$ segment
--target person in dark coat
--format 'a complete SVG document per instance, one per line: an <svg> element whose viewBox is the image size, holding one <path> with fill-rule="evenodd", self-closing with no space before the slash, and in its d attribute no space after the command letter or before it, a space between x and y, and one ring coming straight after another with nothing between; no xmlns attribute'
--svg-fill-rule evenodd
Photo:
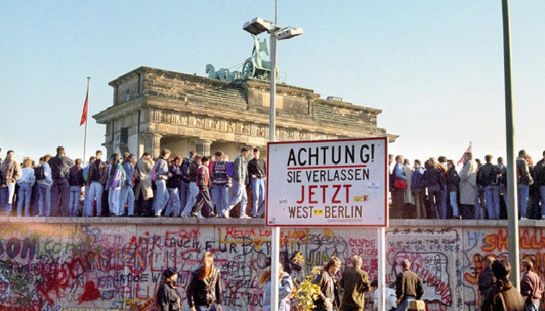
<svg viewBox="0 0 545 311"><path fill-rule="evenodd" d="M178 274L176 270L172 268L169 268L163 272L163 278L160 285L157 294L157 304L160 311L175 311L182 310L181 305L181 298L179 293L176 288L175 284L177 280Z"/></svg>
<svg viewBox="0 0 545 311"><path fill-rule="evenodd" d="M491 267L492 262L495 260L495 256L489 255L484 257L483 264L483 269L480 273L478 277L478 289L480 294L480 298L481 302L480 303L481 307L489 292L493 287L494 283L494 279Z"/></svg>
<svg viewBox="0 0 545 311"><path fill-rule="evenodd" d="M191 280L187 289L187 300L191 311L206 311L213 310L222 311L222 298L221 275L220 270L214 266L214 255L210 252L206 252L202 258L200 268L193 272Z"/></svg>
<svg viewBox="0 0 545 311"><path fill-rule="evenodd" d="M511 265L507 259L496 259L492 264L492 271L496 281L493 287L484 301L481 311L524 311L525 309L523 297L511 283L509 280L509 275L511 271Z"/></svg>

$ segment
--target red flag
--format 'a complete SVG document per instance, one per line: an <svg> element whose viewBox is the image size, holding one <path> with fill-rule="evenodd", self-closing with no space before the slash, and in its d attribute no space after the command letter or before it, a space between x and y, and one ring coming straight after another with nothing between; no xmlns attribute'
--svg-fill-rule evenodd
<svg viewBox="0 0 545 311"><path fill-rule="evenodd" d="M86 123L87 122L88 108L88 87L87 89L86 95L85 99L82 114L80 120L80 126Z"/></svg>
<svg viewBox="0 0 545 311"><path fill-rule="evenodd" d="M468 147L464 153L464 154L468 152L472 152L472 143L471 140ZM462 156L457 163L457 165L461 165L459 164L463 163L464 155L462 155Z"/></svg>

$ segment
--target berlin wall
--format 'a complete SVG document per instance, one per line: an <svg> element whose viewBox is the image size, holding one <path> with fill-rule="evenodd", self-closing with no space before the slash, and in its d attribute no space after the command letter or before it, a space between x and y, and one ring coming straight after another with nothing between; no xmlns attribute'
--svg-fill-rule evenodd
<svg viewBox="0 0 545 311"><path fill-rule="evenodd" d="M49 220L45 223L40 219L22 220L4 218L0 227L0 310L89 310L102 309L125 310L155 310L154 297L162 271L167 267L174 267L181 273L178 284L187 310L185 288L204 251L208 250L216 253L216 263L222 270L224 310L261 310L262 290L258 285L259 274L266 267L271 248L270 230L262 225L262 221L213 220L206 224L199 220L162 219L78 219L76 224L68 220ZM414 269L425 282L425 298L429 310L475 310L478 303L477 278L482 268L482 259L486 254L506 255L508 251L506 222L470 221L447 221L440 224L434 221L413 221L392 221L386 233L386 282L393 285L398 268L395 263L406 257L413 261ZM282 251L289 255L301 250L306 260L305 271L323 263L336 254L347 264L351 255L358 254L364 258L364 268L375 279L378 265L376 229L289 228L283 229L281 235ZM545 274L545 226L520 228L521 257L533 259L541 276Z"/></svg>

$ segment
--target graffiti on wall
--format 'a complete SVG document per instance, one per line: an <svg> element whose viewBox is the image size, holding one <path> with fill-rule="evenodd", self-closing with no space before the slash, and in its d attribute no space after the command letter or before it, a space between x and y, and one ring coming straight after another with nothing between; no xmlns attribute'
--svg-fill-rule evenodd
<svg viewBox="0 0 545 311"><path fill-rule="evenodd" d="M263 227L226 225L222 226L114 225L5 224L0 229L0 309L21 310L68 310L103 308L130 310L155 310L154 297L163 269L174 266L179 272L178 286L185 304L185 289L189 283L192 271L198 267L201 255L207 250L216 253L216 263L222 271L224 310L261 310L263 290L258 284L260 273L270 264L271 230ZM398 263L406 257L413 262L413 270L423 278L428 310L461 310L474 309L479 302L476 283L482 268L482 257L489 254L500 255L507 253L507 231L502 228L458 228L425 229L411 228L388 229L386 239L386 282L392 288L400 269ZM299 250L307 260L302 271L310 271L314 266L323 265L335 254L347 265L353 255L361 255L364 261L363 269L369 272L371 279L377 278L378 259L376 231L372 229L302 229L294 228L281 231L281 253L285 259ZM539 228L522 228L520 234L521 255L534 261L541 277L545 276L545 231Z"/></svg>

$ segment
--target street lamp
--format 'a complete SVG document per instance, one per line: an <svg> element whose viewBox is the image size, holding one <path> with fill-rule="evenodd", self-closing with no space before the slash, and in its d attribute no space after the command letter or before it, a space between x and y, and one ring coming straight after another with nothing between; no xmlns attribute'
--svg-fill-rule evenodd
<svg viewBox="0 0 545 311"><path fill-rule="evenodd" d="M303 28L285 27L281 27L276 24L276 17L274 23L257 17L244 24L243 29L253 35L257 35L261 33L266 32L270 34L270 113L269 118L270 122L269 129L269 142L275 142L276 124L276 46L276 40L282 40L289 39L302 34ZM279 257L280 245L280 228L276 226L272 226L271 247L271 304L272 310L277 310L279 304L278 289L279 281L278 276L280 256Z"/></svg>

